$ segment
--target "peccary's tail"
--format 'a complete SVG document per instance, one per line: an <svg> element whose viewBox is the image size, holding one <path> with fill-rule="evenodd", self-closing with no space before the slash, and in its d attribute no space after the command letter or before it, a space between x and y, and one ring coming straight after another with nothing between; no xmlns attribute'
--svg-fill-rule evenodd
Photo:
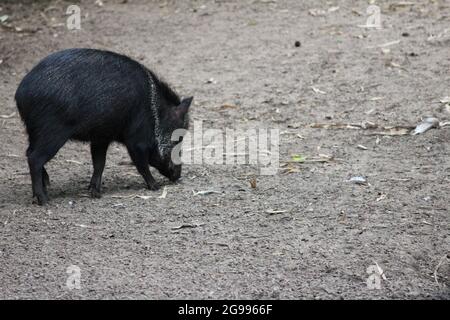
<svg viewBox="0 0 450 320"><path fill-rule="evenodd" d="M25 123L25 118L27 114L27 102L29 99L26 92L25 87L23 79L22 81L19 85L17 90L15 94L15 99L17 108L20 116L23 122L24 121Z"/></svg>

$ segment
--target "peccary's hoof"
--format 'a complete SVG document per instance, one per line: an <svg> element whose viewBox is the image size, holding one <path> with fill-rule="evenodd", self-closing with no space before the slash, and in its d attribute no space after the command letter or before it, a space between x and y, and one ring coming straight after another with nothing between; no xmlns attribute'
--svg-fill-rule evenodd
<svg viewBox="0 0 450 320"><path fill-rule="evenodd" d="M101 198L101 194L100 190L99 190L94 187L89 187L89 193L92 199L93 198Z"/></svg>
<svg viewBox="0 0 450 320"><path fill-rule="evenodd" d="M149 190L155 191L160 189L160 186L156 183L152 184L150 184L147 186Z"/></svg>
<svg viewBox="0 0 450 320"><path fill-rule="evenodd" d="M42 206L48 203L49 197L44 194L40 194L42 195L35 195L34 194L32 203L35 204Z"/></svg>

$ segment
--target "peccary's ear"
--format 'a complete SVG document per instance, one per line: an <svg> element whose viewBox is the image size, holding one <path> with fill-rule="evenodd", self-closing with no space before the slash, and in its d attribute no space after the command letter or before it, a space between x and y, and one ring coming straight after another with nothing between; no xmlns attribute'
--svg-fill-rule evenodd
<svg viewBox="0 0 450 320"><path fill-rule="evenodd" d="M184 118L185 114L186 115L193 100L193 98L192 96L187 98L182 99L182 100L176 109L176 115L180 118Z"/></svg>
<svg viewBox="0 0 450 320"><path fill-rule="evenodd" d="M183 98L179 106L179 107L187 109L185 110L187 111L190 106L192 102L194 97L192 95L191 97Z"/></svg>

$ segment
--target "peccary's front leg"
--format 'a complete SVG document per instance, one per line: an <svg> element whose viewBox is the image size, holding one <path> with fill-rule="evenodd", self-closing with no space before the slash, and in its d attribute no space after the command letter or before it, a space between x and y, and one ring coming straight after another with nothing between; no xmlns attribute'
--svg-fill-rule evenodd
<svg viewBox="0 0 450 320"><path fill-rule="evenodd" d="M153 190L158 190L159 188L149 169L149 151L147 146L143 146L139 144L126 144L127 148L131 158L137 169L144 179L147 185L148 189Z"/></svg>
<svg viewBox="0 0 450 320"><path fill-rule="evenodd" d="M106 157L107 150L110 143L98 142L91 142L91 153L93 164L94 171L91 180L89 187L90 194L92 198L100 198L101 194L102 174L104 169Z"/></svg>

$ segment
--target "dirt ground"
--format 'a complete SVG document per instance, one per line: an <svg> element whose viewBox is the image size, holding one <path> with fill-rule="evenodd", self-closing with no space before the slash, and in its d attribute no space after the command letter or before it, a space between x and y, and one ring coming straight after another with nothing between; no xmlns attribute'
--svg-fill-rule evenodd
<svg viewBox="0 0 450 320"><path fill-rule="evenodd" d="M450 95L450 1L376 2L381 8L382 29L365 29L367 1L298 1L294 0L196 1L103 1L101 6L93 0L77 2L81 9L81 30L69 31L65 26L67 1L33 1L2 1L0 15L9 15L0 31L0 296L4 299L139 299L209 298L252 299L450 299L450 269L450 126L438 127L420 135L393 136L373 134L381 129L343 129L310 127L314 123L362 123L367 121L383 126L415 126L423 116L435 116L443 123L450 120L450 108L440 101ZM181 182L172 184L155 172L158 181L167 186L167 198L158 198L163 191L147 191L123 147L116 144L109 149L101 199L87 198L87 188L92 170L88 144L69 142L47 166L52 184L49 190L50 203L43 208L32 204L30 179L25 154L27 138L15 107L14 94L20 80L39 60L51 52L70 47L103 48L127 54L159 72L181 95L195 95L191 118L210 128L280 128L280 169L277 175L261 176L255 166L185 165ZM384 271L379 290L367 286L370 268L376 264ZM71 265L81 271L80 289L66 286ZM329 161L289 163L295 153L312 160L325 155L334 157ZM347 181L353 176L364 176L369 184L362 185ZM220 193L193 196L193 191L214 190ZM250 178L256 177L256 188L250 188ZM235 108L220 108L227 103Z"/></svg>

